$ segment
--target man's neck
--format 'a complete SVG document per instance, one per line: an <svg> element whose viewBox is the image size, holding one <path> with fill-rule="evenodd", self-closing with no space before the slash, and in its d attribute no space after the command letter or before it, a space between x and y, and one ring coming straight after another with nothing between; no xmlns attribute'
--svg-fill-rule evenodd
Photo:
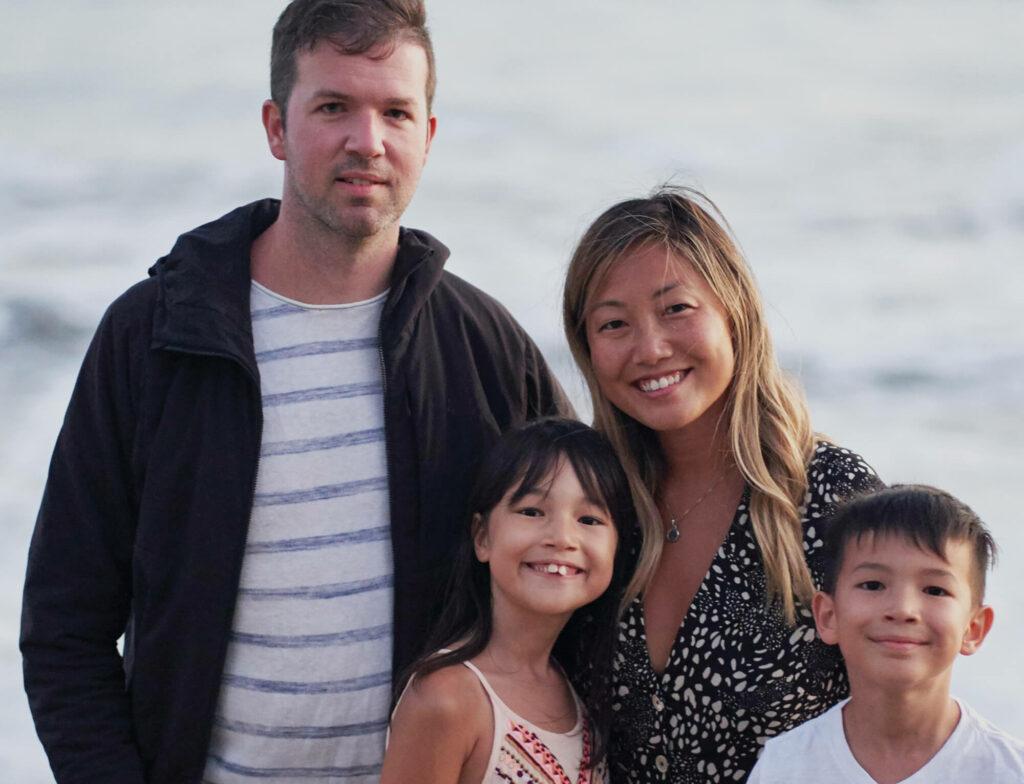
<svg viewBox="0 0 1024 784"><path fill-rule="evenodd" d="M928 763L947 741L961 719L959 705L949 696L948 682L906 692L892 692L883 689L873 690L853 696L843 709L843 726L847 742L853 755L862 768L879 784L894 784L907 778Z"/></svg>
<svg viewBox="0 0 1024 784"><path fill-rule="evenodd" d="M253 242L251 253L251 274L253 279L278 294L307 304L342 304L367 300L385 291L388 287L398 247L399 228L396 223L392 230L368 238L350 238L315 227L297 225L283 213L277 220Z"/></svg>

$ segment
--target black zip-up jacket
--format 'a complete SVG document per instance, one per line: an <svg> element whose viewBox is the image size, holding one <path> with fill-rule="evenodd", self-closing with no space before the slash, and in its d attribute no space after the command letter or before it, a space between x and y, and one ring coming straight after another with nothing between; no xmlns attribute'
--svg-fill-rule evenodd
<svg viewBox="0 0 1024 784"><path fill-rule="evenodd" d="M264 199L181 236L172 251L108 309L88 350L56 445L28 559L21 634L26 689L37 728L58 782L196 782L203 773L232 617L253 495L262 426L261 396L249 314L251 242L276 219L279 202ZM394 672L399 672L417 653L436 611L443 579L463 520L465 495L478 458L501 430L524 419L572 411L534 344L498 302L442 269L448 249L424 232L403 229L380 330L394 566ZM123 659L116 644L124 633Z"/></svg>

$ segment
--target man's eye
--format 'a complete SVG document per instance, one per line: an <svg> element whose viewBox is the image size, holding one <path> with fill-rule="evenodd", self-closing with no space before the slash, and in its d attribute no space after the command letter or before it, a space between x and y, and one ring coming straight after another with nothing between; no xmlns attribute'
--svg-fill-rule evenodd
<svg viewBox="0 0 1024 784"><path fill-rule="evenodd" d="M405 110L397 109L391 109L386 112L386 116L390 117L394 119L407 119L411 116Z"/></svg>
<svg viewBox="0 0 1024 784"><path fill-rule="evenodd" d="M319 112L326 114L338 114L344 110L344 105L339 102L332 102L321 105L319 108Z"/></svg>

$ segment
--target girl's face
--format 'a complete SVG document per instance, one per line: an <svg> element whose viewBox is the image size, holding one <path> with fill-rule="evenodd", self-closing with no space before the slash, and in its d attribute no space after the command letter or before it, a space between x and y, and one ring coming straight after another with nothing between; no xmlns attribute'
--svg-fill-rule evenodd
<svg viewBox="0 0 1024 784"><path fill-rule="evenodd" d="M696 422L715 427L726 406L727 392L735 370L735 358L727 311L702 277L686 261L668 255L663 247L648 244L633 251L615 263L603 283L589 295L584 319L593 370L602 393L621 411L661 435L692 428Z"/></svg>
<svg viewBox="0 0 1024 784"><path fill-rule="evenodd" d="M547 616L561 616L565 622L575 610L597 599L610 586L618 538L614 523L601 500L587 497L569 461L563 458L546 478L513 504L510 499L519 488L511 488L485 519L475 517L474 547L478 559L489 564L494 613L511 610L521 617L523 613Z"/></svg>

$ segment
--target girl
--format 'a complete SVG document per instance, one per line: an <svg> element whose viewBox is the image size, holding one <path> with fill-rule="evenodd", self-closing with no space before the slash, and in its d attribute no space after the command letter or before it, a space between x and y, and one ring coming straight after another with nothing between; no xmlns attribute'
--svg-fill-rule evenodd
<svg viewBox="0 0 1024 784"><path fill-rule="evenodd" d="M630 479L644 538L621 629L615 690L615 718L609 755L613 776L621 780L707 783L744 781L764 740L820 713L846 695L847 685L840 656L819 640L808 608L820 571L821 533L839 499L880 484L871 468L856 454L831 444L812 430L802 393L777 365L754 277L711 202L693 191L665 188L648 198L625 201L610 208L584 233L570 264L564 295L565 328L571 348L591 391L596 427L609 436Z"/></svg>
<svg viewBox="0 0 1024 784"><path fill-rule="evenodd" d="M549 417L507 432L485 457L470 498L471 516L455 563L444 612L428 656L416 663L392 718L390 738L382 772L381 784L515 782L604 783L603 753L610 716L610 674L618 611L627 572L627 541L636 524L628 483L609 443L600 434L579 422ZM564 672L580 673L587 685L579 699Z"/></svg>

